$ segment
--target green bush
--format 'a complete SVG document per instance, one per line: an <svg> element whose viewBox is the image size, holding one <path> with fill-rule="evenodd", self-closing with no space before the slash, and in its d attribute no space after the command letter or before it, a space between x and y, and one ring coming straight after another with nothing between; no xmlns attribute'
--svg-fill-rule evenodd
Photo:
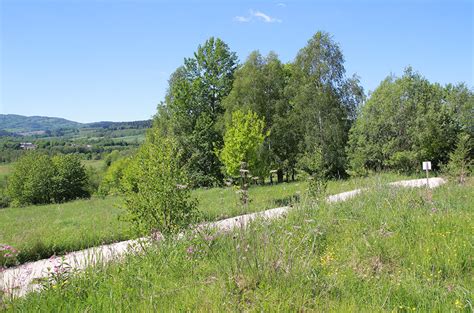
<svg viewBox="0 0 474 313"><path fill-rule="evenodd" d="M100 184L99 188L98 193L103 196L120 193L121 187L121 180L123 176L126 169L130 162L130 158L124 158L118 160L114 162L109 166L105 175Z"/></svg>
<svg viewBox="0 0 474 313"><path fill-rule="evenodd" d="M55 202L62 202L72 200L78 198L84 198L89 196L87 189L87 176L84 167L77 156L71 155L59 155L52 158L46 155L34 152L26 154L15 163L12 174L8 181L7 194L11 199L14 206L24 206L30 204L45 204Z"/></svg>
<svg viewBox="0 0 474 313"><path fill-rule="evenodd" d="M55 170L55 175L53 181L54 189L52 193L54 202L63 202L73 200L77 198L85 198L89 197L89 193L87 189L88 178L84 167L81 163L81 161L76 155L57 155L52 158L52 162Z"/></svg>
<svg viewBox="0 0 474 313"><path fill-rule="evenodd" d="M11 197L13 206L24 206L30 204L43 204L52 202L54 189L53 184L55 173L54 166L50 157L49 156L36 153L27 153L17 161L13 167L12 173L8 183L8 195Z"/></svg>
<svg viewBox="0 0 474 313"><path fill-rule="evenodd" d="M471 174L473 164L471 156L472 145L471 136L467 133L459 133L456 148L450 155L450 160L446 167L447 173L451 176L457 179L459 183L464 183L467 176Z"/></svg>
<svg viewBox="0 0 474 313"><path fill-rule="evenodd" d="M193 222L197 211L197 201L191 198L188 186L189 181L183 169L182 154L173 138L161 138L155 128L149 135L146 141L142 146L127 168L122 181L125 206L129 214L130 219L141 233L148 233L158 231L164 233L174 233L186 227Z"/></svg>

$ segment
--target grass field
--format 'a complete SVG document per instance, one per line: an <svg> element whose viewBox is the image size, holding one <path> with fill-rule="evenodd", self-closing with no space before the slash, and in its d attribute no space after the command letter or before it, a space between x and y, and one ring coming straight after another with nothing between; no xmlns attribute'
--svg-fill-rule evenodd
<svg viewBox="0 0 474 313"><path fill-rule="evenodd" d="M82 164L87 167L91 167L97 170L102 170L105 164L104 160L82 160Z"/></svg>
<svg viewBox="0 0 474 313"><path fill-rule="evenodd" d="M11 173L12 169L12 164L10 163L6 164L0 164L0 181L3 181L6 177L7 176Z"/></svg>
<svg viewBox="0 0 474 313"><path fill-rule="evenodd" d="M132 238L132 234L127 223L119 219L123 212L120 208L120 198L108 197L104 199L94 198L87 200L79 200L68 203L26 207L20 208L7 208L0 211L0 243L11 245L20 250L19 259L21 263L48 257L54 254L60 254L102 244ZM197 190L192 193L199 201L199 208L202 213L202 219L210 221L285 205L295 201L299 198L303 198L307 187L306 183L296 182L292 183L284 183L272 186L258 186L250 189L251 203L245 208L239 205L237 196L233 188L218 188ZM332 194L361 187L374 186L387 182L405 178L394 174L383 174L367 178L333 181L328 184L328 193Z"/></svg>
<svg viewBox="0 0 474 313"><path fill-rule="evenodd" d="M66 278L61 287L49 288L41 293L31 294L24 299L6 303L6 311L204 311L208 312L239 311L431 312L469 312L473 311L474 275L474 185L471 179L466 186L449 184L433 190L431 197L424 188L406 189L375 187L370 191L343 203L311 205L302 203L284 219L271 222L254 222L246 231L239 230L227 235L189 236L181 241L165 240L142 256L130 256L123 262L87 269L85 273Z"/></svg>

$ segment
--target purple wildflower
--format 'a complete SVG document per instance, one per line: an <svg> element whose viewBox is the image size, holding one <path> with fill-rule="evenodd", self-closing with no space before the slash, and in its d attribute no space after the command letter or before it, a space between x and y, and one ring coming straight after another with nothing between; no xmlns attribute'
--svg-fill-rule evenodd
<svg viewBox="0 0 474 313"><path fill-rule="evenodd" d="M186 250L186 252L189 256L190 255L194 254L195 251L193 246L189 246Z"/></svg>

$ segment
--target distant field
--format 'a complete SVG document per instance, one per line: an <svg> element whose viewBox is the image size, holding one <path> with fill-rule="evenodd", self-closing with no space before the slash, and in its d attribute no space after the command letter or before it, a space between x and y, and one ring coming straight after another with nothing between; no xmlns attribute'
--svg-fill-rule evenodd
<svg viewBox="0 0 474 313"><path fill-rule="evenodd" d="M108 197L104 199L96 198L89 200L80 200L68 203L26 207L22 208L9 208L0 210L0 243L9 244L22 250L21 261L34 260L52 255L80 249L100 244L131 238L128 224L118 219L122 211L119 207L120 198ZM215 188L206 190L202 189L192 192L199 199L199 208L203 215L203 220L214 220L234 216L248 212L253 212L275 207L286 205L300 197L304 197L307 187L306 183L296 182L292 183L284 183L272 186L261 186L250 188L251 203L245 209L239 205L237 196L234 188ZM367 178L336 181L330 182L328 186L328 193L332 194L353 189L359 187L378 185L385 182L397 180L404 177L393 174L384 174Z"/></svg>
<svg viewBox="0 0 474 313"><path fill-rule="evenodd" d="M95 169L102 169L105 164L104 160L82 160L82 163L87 167L91 167Z"/></svg>

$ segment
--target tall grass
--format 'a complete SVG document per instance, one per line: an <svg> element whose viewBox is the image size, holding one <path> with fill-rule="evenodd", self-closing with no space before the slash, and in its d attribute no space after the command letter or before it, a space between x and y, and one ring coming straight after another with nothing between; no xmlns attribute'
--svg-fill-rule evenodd
<svg viewBox="0 0 474 313"><path fill-rule="evenodd" d="M466 186L449 184L434 190L430 196L425 189L406 189L375 187L370 191L343 203L311 205L302 203L283 220L254 222L246 229L240 229L226 235L209 233L196 235L190 234L182 241L168 239L153 247L144 255L127 257L123 262L91 268L71 279L61 288L50 288L41 293L30 294L26 298L7 303L5 309L12 311L288 311L436 312L472 311L474 286L474 209L473 204L474 188L472 180Z"/></svg>
<svg viewBox="0 0 474 313"><path fill-rule="evenodd" d="M118 219L125 213L120 207L120 197L108 197L104 199L96 198L85 200L79 200L68 203L37 206L31 206L20 208L7 208L0 211L0 244L8 244L20 250L18 259L20 263L49 257L49 256L132 238L136 236L130 231L130 225L125 221ZM244 208L240 205L234 188L217 188L196 190L192 193L199 201L199 208L202 213L202 221L209 221L296 203L304 196L308 185L304 182L284 183L271 186L255 186L250 189L250 204ZM357 188L380 185L387 182L405 178L399 175L387 173L366 178L332 181L328 184L328 193L332 194Z"/></svg>

